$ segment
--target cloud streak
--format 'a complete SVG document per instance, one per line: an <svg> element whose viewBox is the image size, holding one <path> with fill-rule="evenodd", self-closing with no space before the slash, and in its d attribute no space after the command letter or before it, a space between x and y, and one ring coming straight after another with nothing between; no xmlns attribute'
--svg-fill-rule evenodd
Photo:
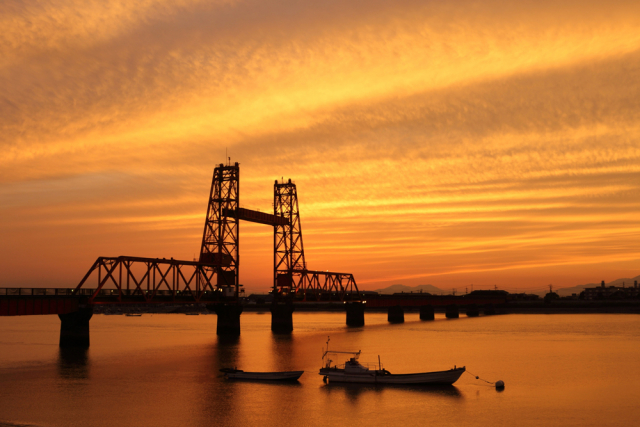
<svg viewBox="0 0 640 427"><path fill-rule="evenodd" d="M635 2L531 3L400 2L188 1L148 1L135 2L6 2L1 6L0 65L0 212L5 240L0 247L6 284L38 281L21 273L37 252L54 264L66 259L59 280L73 282L96 255L107 252L190 258L198 249L212 167L224 159L225 148L242 164L242 205L269 210L273 179L291 176L298 184L305 241L311 268L353 271L365 287L401 280L416 284L432 278L448 285L478 277L475 283L512 285L546 280L547 270L571 284L598 281L601 274L637 275L640 178L640 6ZM243 281L255 290L269 287L271 253L269 232L244 224L243 252L253 269L243 270Z"/></svg>

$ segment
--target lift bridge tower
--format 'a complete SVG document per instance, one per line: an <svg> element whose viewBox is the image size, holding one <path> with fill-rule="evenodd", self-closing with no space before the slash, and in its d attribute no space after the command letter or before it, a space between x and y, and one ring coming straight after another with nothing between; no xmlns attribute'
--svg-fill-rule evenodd
<svg viewBox="0 0 640 427"><path fill-rule="evenodd" d="M273 226L274 232L274 257L273 292L277 295L300 296L304 299L311 298L319 299L325 296L334 296L338 299L359 299L359 293L353 274L308 270L304 250L296 184L290 180L281 182L275 181L274 190L273 214L240 207L240 180L239 163L232 164L215 166L212 182L199 260L203 264L215 264L217 268L217 286L225 297L237 297L240 291L239 278L239 224L241 220Z"/></svg>
<svg viewBox="0 0 640 427"><path fill-rule="evenodd" d="M226 165L221 164L215 168L210 192L208 206L199 259L200 263L218 265L217 287L223 291L223 295L229 297L233 296L238 297L239 291L239 219L237 215L239 204L239 165L236 161L235 165Z"/></svg>
<svg viewBox="0 0 640 427"><path fill-rule="evenodd" d="M296 185L289 179L287 183L275 181L274 188L274 215L287 219L286 223L274 226L274 291L281 293L289 293L296 288L296 278L298 283L302 272L307 271L303 243Z"/></svg>

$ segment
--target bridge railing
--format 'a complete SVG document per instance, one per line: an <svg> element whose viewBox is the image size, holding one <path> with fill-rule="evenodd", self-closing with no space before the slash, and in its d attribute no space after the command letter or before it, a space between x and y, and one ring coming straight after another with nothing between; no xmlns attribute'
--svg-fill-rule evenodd
<svg viewBox="0 0 640 427"><path fill-rule="evenodd" d="M0 288L0 296L63 296L86 295L90 295L96 290L88 289L81 289L81 292L76 292L74 288Z"/></svg>

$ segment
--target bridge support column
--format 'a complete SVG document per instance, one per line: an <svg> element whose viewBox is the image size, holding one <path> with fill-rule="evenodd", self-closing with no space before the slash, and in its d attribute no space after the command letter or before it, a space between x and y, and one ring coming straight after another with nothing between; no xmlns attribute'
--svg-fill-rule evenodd
<svg viewBox="0 0 640 427"><path fill-rule="evenodd" d="M485 304L484 309L484 314L487 315L494 315L496 314L495 307L492 305L494 304L488 303L490 304Z"/></svg>
<svg viewBox="0 0 640 427"><path fill-rule="evenodd" d="M435 311L433 306L431 305L425 305L420 307L420 319L423 320L434 320L435 318Z"/></svg>
<svg viewBox="0 0 640 427"><path fill-rule="evenodd" d="M207 306L208 311L214 311L217 315L217 335L234 336L239 336L241 331L240 324L240 315L242 312L242 306L238 304L212 304Z"/></svg>
<svg viewBox="0 0 640 427"><path fill-rule="evenodd" d="M83 347L85 348L90 346L90 337L89 322L93 314L92 306L79 309L78 311L65 314L58 314L61 322L59 347Z"/></svg>
<svg viewBox="0 0 640 427"><path fill-rule="evenodd" d="M466 306L466 313L467 317L478 317L479 315L479 309L477 305L475 304L471 304Z"/></svg>
<svg viewBox="0 0 640 427"><path fill-rule="evenodd" d="M457 305L455 304L451 304L446 306L446 310L445 314L446 318L459 318L459 310Z"/></svg>
<svg viewBox="0 0 640 427"><path fill-rule="evenodd" d="M272 332L279 333L290 333L293 331L293 327L292 314L294 310L293 303L289 302L283 304L279 304L275 301L271 306L272 320L271 324L271 328Z"/></svg>
<svg viewBox="0 0 640 427"><path fill-rule="evenodd" d="M365 304L360 302L346 302L346 322L347 326L359 327L364 326L365 322L364 317L365 308Z"/></svg>
<svg viewBox="0 0 640 427"><path fill-rule="evenodd" d="M388 322L393 323L404 323L404 312L402 306L398 305L394 306L389 307L388 312Z"/></svg>

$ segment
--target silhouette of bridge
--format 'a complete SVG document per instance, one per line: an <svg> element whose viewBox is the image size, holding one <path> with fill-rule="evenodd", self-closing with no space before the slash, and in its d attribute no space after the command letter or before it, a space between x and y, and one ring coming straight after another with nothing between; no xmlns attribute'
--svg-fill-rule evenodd
<svg viewBox="0 0 640 427"><path fill-rule="evenodd" d="M59 314L65 330L65 325L81 324L79 338L64 339L61 331L61 346L67 341L88 344L88 323L95 305L124 304L183 304L206 303L218 314L218 333L240 334L239 316L242 310L238 299L242 292L240 281L239 222L245 221L272 226L274 231L274 259L272 291L277 297L272 308L273 317L272 329L286 332L292 329L291 312L291 298L298 297L320 300L323 295L335 295L342 301L359 301L360 295L355 279L351 273L308 270L305 257L296 184L290 180L274 183L273 214L240 207L240 168L237 162L233 164L219 164L214 170L200 252L198 261L123 256L113 257L98 257L75 289L29 289L9 288L0 293L0 316L50 314Z"/></svg>
<svg viewBox="0 0 640 427"><path fill-rule="evenodd" d="M0 288L0 316L57 314L61 320L60 346L89 346L89 323L95 306L105 305L204 304L217 314L217 334L240 335L241 296L243 291L240 284L239 222L245 221L272 226L274 231L273 276L272 291L274 298L270 307L272 315L271 329L275 332L291 332L293 328L292 314L294 310L293 299L304 301L320 300L334 297L344 302L347 326L364 326L364 306L388 309L388 322L404 322L404 307L419 307L421 320L434 320L434 306L446 306L446 318L458 318L460 306L466 306L466 314L470 317L478 316L481 307L486 315L494 313L493 303L501 303L494 298L466 298L451 296L442 297L416 294L375 298L367 302L363 301L354 277L349 273L309 270L305 257L296 184L289 180L274 183L273 214L240 207L240 172L239 163L215 166L209 197L199 259L191 261L127 256L109 257L98 257L77 286L69 289L33 288Z"/></svg>

